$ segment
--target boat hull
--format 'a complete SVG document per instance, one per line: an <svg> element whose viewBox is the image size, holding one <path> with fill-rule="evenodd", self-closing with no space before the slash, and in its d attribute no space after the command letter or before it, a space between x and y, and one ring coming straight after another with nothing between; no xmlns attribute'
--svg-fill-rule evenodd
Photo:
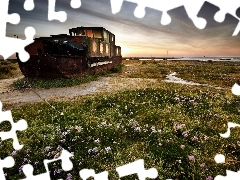
<svg viewBox="0 0 240 180"><path fill-rule="evenodd" d="M79 77L87 75L99 73L105 70L108 70L122 63L121 47L115 45L115 36L111 33L103 28L87 27L89 28L80 27L72 30L75 32L75 36L63 34L57 35L51 35L51 37L43 37L35 38L33 43L25 47L25 50L30 54L30 59L26 62L21 62L17 54L17 57L20 69L25 77L33 77L56 78L62 77L63 78L72 78ZM84 30L85 35L78 34ZM94 37L93 31L96 35Z"/></svg>
<svg viewBox="0 0 240 180"><path fill-rule="evenodd" d="M30 59L26 62L21 62L19 58L18 59L19 66L21 71L25 77L31 77L54 78L72 78L81 77L86 75L97 74L105 70L109 70L118 65L122 63L122 57L120 56L113 57L111 58L101 59L101 63L98 59L98 61L81 56L76 56L54 55L42 54L40 55L30 55ZM103 64L104 61L108 63Z"/></svg>

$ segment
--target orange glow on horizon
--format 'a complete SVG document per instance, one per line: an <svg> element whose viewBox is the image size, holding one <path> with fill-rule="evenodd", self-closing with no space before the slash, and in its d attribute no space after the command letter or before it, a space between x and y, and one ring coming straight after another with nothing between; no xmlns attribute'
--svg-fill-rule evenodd
<svg viewBox="0 0 240 180"><path fill-rule="evenodd" d="M134 51L131 47L123 45L121 45L121 51L123 58L125 56L126 57L130 56Z"/></svg>
<svg viewBox="0 0 240 180"><path fill-rule="evenodd" d="M190 49L186 50L182 49L178 49L173 47L166 50L166 48L158 48L144 47L146 48L139 46L141 47L133 47L125 45L120 45L122 49L121 52L123 57L205 57L213 57L230 56L239 56L239 51L238 51L235 49L216 49L209 47L210 48L206 50L204 49Z"/></svg>

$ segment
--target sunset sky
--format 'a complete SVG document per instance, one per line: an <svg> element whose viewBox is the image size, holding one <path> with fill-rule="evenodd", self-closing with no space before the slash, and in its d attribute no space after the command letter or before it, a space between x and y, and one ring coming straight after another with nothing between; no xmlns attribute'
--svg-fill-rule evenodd
<svg viewBox="0 0 240 180"><path fill-rule="evenodd" d="M27 26L33 26L36 30L36 37L47 36L55 34L67 34L70 28L81 26L87 26L104 27L116 35L116 44L122 46L122 56L166 56L168 51L169 56L185 56L240 56L240 35L231 37L239 20L228 14L224 23L217 23L213 17L219 8L207 3L206 3L199 13L199 16L205 18L208 23L206 28L202 30L197 29L187 15L183 6L176 9L169 11L172 21L170 25L164 26L160 24L162 12L147 8L145 17L141 19L136 18L133 14L136 4L124 1L123 6L120 12L114 15L112 14L111 9L110 0L82 0L82 6L78 9L72 9L70 5L70 0L56 0L56 11L62 10L68 14L68 18L66 22L62 23L58 21L53 21L49 22L47 18L48 0L35 0L35 9L29 12L24 10L23 6L24 0L10 0L9 9L9 13L18 13L21 17L21 22L17 25L7 24L7 36L13 37L13 35L17 35L21 38L25 39L24 30Z"/></svg>

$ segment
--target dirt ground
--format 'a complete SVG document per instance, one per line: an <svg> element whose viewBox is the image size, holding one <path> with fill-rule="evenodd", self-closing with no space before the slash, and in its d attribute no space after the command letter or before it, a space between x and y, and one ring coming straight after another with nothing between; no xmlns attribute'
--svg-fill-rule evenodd
<svg viewBox="0 0 240 180"><path fill-rule="evenodd" d="M127 78L107 77L101 77L99 80L77 86L71 87L58 88L44 89L33 89L17 90L0 94L0 98L3 103L10 103L33 102L38 102L43 100L43 99L47 100L48 99L55 99L72 98L76 96L86 95L90 94L94 94L104 92L115 92L121 90L127 89L138 88L148 87L152 85L156 82L156 79L151 79L131 78ZM1 86L1 91L8 89L7 87Z"/></svg>
<svg viewBox="0 0 240 180"><path fill-rule="evenodd" d="M21 75L18 76L18 77L7 79L1 79L0 82L0 93L6 92L11 90L11 84L15 81L19 79L25 77Z"/></svg>
<svg viewBox="0 0 240 180"><path fill-rule="evenodd" d="M116 93L114 92L130 89L134 89L151 87L155 87L158 82L158 79L140 78L128 78L129 73L133 73L137 70L136 66L139 64L125 64L125 66L122 73L118 74L112 74L108 77L100 77L98 80L76 86L70 87L57 88L45 89L40 89L32 88L28 89L16 90L12 91L11 84L19 78L23 78L22 74L14 78L0 80L0 100L4 105L10 109L26 103L43 102L43 101L47 102L50 100L58 101L65 100L70 100L78 96L91 95L99 93ZM186 84L195 85L197 84L193 82L188 82L176 77L172 75L167 76L165 81L170 82Z"/></svg>
<svg viewBox="0 0 240 180"><path fill-rule="evenodd" d="M130 78L124 77L124 75L116 74L109 77L101 77L97 80L84 84L72 87L57 88L45 89L35 89L35 88L20 90L16 90L12 91L11 84L19 78L24 77L21 75L16 78L6 79L0 80L0 101L7 106L12 108L22 104L29 103L46 101L53 100L57 101L60 100L72 99L73 98L79 96L89 95L99 93L114 93L118 91L130 89L140 88L144 88L154 86L157 80L155 79ZM131 69L128 64L127 73L131 73Z"/></svg>

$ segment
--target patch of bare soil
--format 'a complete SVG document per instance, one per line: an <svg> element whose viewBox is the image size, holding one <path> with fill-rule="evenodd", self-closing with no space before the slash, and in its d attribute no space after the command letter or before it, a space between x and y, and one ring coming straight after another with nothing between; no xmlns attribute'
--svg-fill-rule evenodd
<svg viewBox="0 0 240 180"><path fill-rule="evenodd" d="M80 85L79 86L59 88L43 89L33 89L18 90L7 92L6 91L10 90L9 86L15 79L8 79L7 83L1 80L2 86L0 86L0 92L6 92L4 93L0 93L0 100L2 103L12 107L22 104L35 102L39 102L51 100L56 100L54 101L62 100L71 99L78 96L88 95L100 93L114 93L118 91L130 89L143 88L154 86L157 80L155 79L130 78L125 78L117 77L103 77L99 78L99 80Z"/></svg>
<svg viewBox="0 0 240 180"><path fill-rule="evenodd" d="M78 96L91 95L101 93L113 93L124 90L151 87L155 85L158 79L136 78L128 78L126 74L135 72L140 62L135 62L137 63L126 64L124 68L122 73L118 74L113 74L108 77L102 77L95 81L80 85L72 87L55 88L47 89L38 89L34 88L18 90L12 90L11 84L18 79L23 77L22 75L15 78L0 80L0 101L5 105L12 108L19 105L27 103L40 102L52 100L57 101L66 100L70 100Z"/></svg>
<svg viewBox="0 0 240 180"><path fill-rule="evenodd" d="M11 84L12 86L13 82L19 79L23 78L23 75L20 75L20 76L13 78L5 79L1 79L0 82L0 93L6 92L12 90Z"/></svg>

